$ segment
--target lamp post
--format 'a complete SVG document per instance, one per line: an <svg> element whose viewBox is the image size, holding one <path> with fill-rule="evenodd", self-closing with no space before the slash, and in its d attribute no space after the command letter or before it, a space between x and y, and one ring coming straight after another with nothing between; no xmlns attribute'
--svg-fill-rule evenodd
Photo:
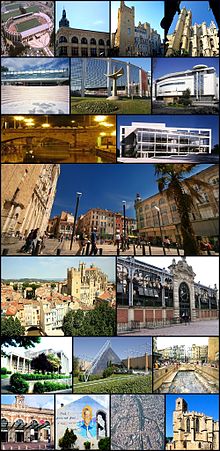
<svg viewBox="0 0 220 451"><path fill-rule="evenodd" d="M76 194L76 204L75 209L74 220L72 232L70 247L70 250L72 250L73 243L75 232L77 216L79 204L80 197L82 196L82 193L78 192Z"/></svg>
<svg viewBox="0 0 220 451"><path fill-rule="evenodd" d="M125 251L125 246L126 230L126 201L123 200L122 202L123 208L123 218L124 222L123 226L124 234L124 249Z"/></svg>
<svg viewBox="0 0 220 451"><path fill-rule="evenodd" d="M164 255L166 255L165 250L163 237L161 224L160 213L160 208L156 206L153 207L155 208L157 212L159 225L161 238L163 251Z"/></svg>

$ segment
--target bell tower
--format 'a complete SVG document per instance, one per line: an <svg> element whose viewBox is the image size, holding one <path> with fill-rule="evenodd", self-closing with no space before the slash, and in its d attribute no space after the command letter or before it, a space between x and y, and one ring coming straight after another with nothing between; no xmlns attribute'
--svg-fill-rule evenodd
<svg viewBox="0 0 220 451"><path fill-rule="evenodd" d="M15 398L15 407L19 409L24 409L25 407L25 396L23 395L16 395Z"/></svg>

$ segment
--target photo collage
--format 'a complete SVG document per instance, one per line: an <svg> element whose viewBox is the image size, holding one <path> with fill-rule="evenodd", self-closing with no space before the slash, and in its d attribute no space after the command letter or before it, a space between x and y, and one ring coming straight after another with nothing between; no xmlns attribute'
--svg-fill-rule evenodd
<svg viewBox="0 0 220 451"><path fill-rule="evenodd" d="M120 450L219 450L219 37L220 17L219 0L148 0L128 1L85 0L43 1L1 1L1 450Z"/></svg>

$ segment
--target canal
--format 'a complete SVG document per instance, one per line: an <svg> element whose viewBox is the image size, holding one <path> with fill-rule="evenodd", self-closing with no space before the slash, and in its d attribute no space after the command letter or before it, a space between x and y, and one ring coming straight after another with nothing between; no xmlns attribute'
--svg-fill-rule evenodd
<svg viewBox="0 0 220 451"><path fill-rule="evenodd" d="M195 371L179 371L176 375L169 387L167 389L167 384L163 384L160 388L160 393L166 392L173 393L181 393L179 392L188 393L208 393L210 392L206 388L200 381L197 377Z"/></svg>

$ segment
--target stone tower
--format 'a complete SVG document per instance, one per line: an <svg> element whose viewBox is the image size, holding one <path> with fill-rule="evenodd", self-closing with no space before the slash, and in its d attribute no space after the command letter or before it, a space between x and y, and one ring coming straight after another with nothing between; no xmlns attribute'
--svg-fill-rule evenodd
<svg viewBox="0 0 220 451"><path fill-rule="evenodd" d="M135 49L135 11L134 7L127 7L124 1L120 1L120 7L118 10L117 28L115 36L115 45L119 50L119 56L130 56L134 55Z"/></svg>
<svg viewBox="0 0 220 451"><path fill-rule="evenodd" d="M59 24L59 28L64 27L69 27L69 22L67 18L66 17L66 13L65 9L63 9L61 21L60 19Z"/></svg>

